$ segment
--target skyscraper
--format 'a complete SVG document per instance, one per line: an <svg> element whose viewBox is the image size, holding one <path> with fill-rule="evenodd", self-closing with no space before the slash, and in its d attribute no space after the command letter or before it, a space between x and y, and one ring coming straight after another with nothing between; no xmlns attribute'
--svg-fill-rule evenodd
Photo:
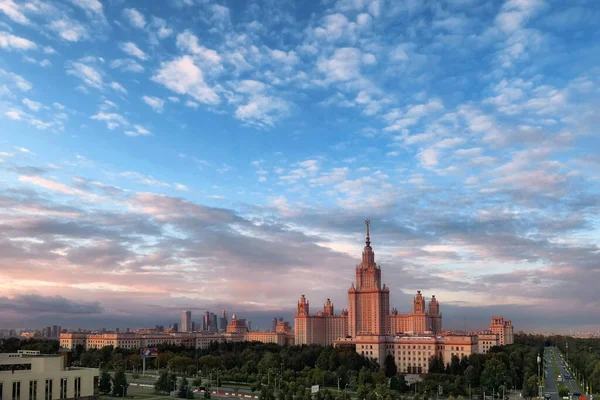
<svg viewBox="0 0 600 400"><path fill-rule="evenodd" d="M186 311L182 311L181 314L181 332L191 332L192 330L191 321L192 323L191 316L191 312L192 311L188 310Z"/></svg>
<svg viewBox="0 0 600 400"><path fill-rule="evenodd" d="M365 246L362 255L362 263L356 267L356 285L353 283L348 291L349 335L353 337L366 334L375 335L385 335L389 330L389 288L384 284L382 287L381 276L381 270L374 260L374 253L371 247L369 228L370 221L366 219L366 237Z"/></svg>
<svg viewBox="0 0 600 400"><path fill-rule="evenodd" d="M272 327L271 331L274 332L276 331L277 325L277 319L275 316L272 320Z"/></svg>

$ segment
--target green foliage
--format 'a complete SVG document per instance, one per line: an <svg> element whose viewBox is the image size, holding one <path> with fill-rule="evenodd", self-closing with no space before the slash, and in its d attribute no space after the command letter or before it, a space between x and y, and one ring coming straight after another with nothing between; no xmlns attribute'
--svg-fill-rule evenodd
<svg viewBox="0 0 600 400"><path fill-rule="evenodd" d="M108 394L111 390L111 378L109 373L105 370L104 369L101 373L99 380L99 391L104 394Z"/></svg>
<svg viewBox="0 0 600 400"><path fill-rule="evenodd" d="M127 393L128 385L125 373L123 369L118 369L115 373L114 378L113 376L112 396L117 397L124 397Z"/></svg>
<svg viewBox="0 0 600 400"><path fill-rule="evenodd" d="M199 387L202 385L202 377L199 376L195 378L192 383L192 386Z"/></svg>
<svg viewBox="0 0 600 400"><path fill-rule="evenodd" d="M559 382L558 385L558 393L559 397L564 397L569 395L569 391L567 387L561 382Z"/></svg>
<svg viewBox="0 0 600 400"><path fill-rule="evenodd" d="M481 385L485 388L490 391L494 390L498 391L499 387L511 379L509 375L505 364L501 361L497 359L493 358L485 362L483 371L481 377Z"/></svg>
<svg viewBox="0 0 600 400"><path fill-rule="evenodd" d="M187 398L187 393L189 388L189 384L186 378L184 377L183 377L180 383L178 393L178 397L181 398Z"/></svg>
<svg viewBox="0 0 600 400"><path fill-rule="evenodd" d="M175 374L165 371L160 374L160 375L154 386L156 392L170 393L171 391L175 390L177 378Z"/></svg>
<svg viewBox="0 0 600 400"><path fill-rule="evenodd" d="M397 368L396 364L392 355L388 354L386 358L385 359L384 365L385 371L385 375L388 379L397 375Z"/></svg>
<svg viewBox="0 0 600 400"><path fill-rule="evenodd" d="M209 399L211 398L211 394L210 392L211 390L209 386L207 385L206 385L204 393L204 399Z"/></svg>

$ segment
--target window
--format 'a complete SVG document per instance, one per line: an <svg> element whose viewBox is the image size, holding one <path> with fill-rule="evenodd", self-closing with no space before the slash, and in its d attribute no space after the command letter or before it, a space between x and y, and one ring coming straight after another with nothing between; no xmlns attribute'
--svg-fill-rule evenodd
<svg viewBox="0 0 600 400"><path fill-rule="evenodd" d="M81 393L81 377L76 377L74 380L74 396L75 398L80 397Z"/></svg>
<svg viewBox="0 0 600 400"><path fill-rule="evenodd" d="M66 399L67 397L67 378L61 378L60 381L60 399Z"/></svg>
<svg viewBox="0 0 600 400"><path fill-rule="evenodd" d="M30 381L29 384L29 399L32 400L36 400L37 398L37 382L36 380L34 381Z"/></svg>
<svg viewBox="0 0 600 400"><path fill-rule="evenodd" d="M20 400L20 387L21 382L13 382L12 389L12 400Z"/></svg>
<svg viewBox="0 0 600 400"><path fill-rule="evenodd" d="M53 383L52 379L46 379L45 384L45 395L44 400L52 400L52 383Z"/></svg>

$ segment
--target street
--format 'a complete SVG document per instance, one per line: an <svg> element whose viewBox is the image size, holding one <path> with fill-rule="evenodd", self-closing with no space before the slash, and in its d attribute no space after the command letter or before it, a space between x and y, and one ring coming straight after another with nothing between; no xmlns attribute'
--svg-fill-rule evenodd
<svg viewBox="0 0 600 400"><path fill-rule="evenodd" d="M558 391L558 386L553 365L557 366L559 373L564 379L565 373L571 375L567 370L560 352L555 348L546 346L544 355L545 361L544 370L546 374L544 389L544 393L541 395L548 394L552 395L552 400L559 400ZM580 388L575 379L570 379L568 380L563 380L563 382L568 389L571 396L571 398L573 393L582 393Z"/></svg>

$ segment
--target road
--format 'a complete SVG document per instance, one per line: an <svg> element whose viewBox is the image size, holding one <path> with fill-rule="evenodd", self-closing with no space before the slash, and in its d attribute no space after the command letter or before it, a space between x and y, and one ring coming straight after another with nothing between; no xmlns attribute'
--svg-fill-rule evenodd
<svg viewBox="0 0 600 400"><path fill-rule="evenodd" d="M567 370L567 369L560 352L556 348L550 347L546 347L544 355L546 362L544 368L546 375L544 390L544 394L549 394L552 396L552 400L559 400L556 377L553 367L554 363L558 367L560 375L564 377L565 373L572 375ZM563 380L563 382L568 389L573 400L579 399L577 397L573 397L572 393L581 393L581 389L575 379Z"/></svg>

